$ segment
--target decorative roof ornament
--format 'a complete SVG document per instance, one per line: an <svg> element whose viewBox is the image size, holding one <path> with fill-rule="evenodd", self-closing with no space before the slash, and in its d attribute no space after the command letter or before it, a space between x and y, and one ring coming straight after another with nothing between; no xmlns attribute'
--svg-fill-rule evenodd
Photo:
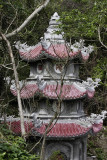
<svg viewBox="0 0 107 160"><path fill-rule="evenodd" d="M89 56L90 53L94 51L94 47L90 45L87 47L85 47L81 48L81 53L83 57L85 57Z"/></svg>
<svg viewBox="0 0 107 160"><path fill-rule="evenodd" d="M87 81L83 81L82 83L83 87L84 85L86 89L87 87L87 89L91 87L95 88L99 86L99 82L102 81L100 79L96 78L94 82L92 79L93 78L87 78Z"/></svg>
<svg viewBox="0 0 107 160"><path fill-rule="evenodd" d="M95 92L95 88L99 86L100 84L99 83L101 80L97 78L96 78L94 82L92 79L93 78L87 78L87 81L83 81L82 84L82 86L86 88L87 92L89 98L92 98L93 97Z"/></svg>
<svg viewBox="0 0 107 160"><path fill-rule="evenodd" d="M33 121L34 127L38 128L41 127L41 126L43 123L44 122L39 119L37 119L37 115L38 116L36 113L32 113L31 117L32 115L33 117Z"/></svg>
<svg viewBox="0 0 107 160"><path fill-rule="evenodd" d="M17 90L16 87L15 80L11 80L11 83L10 90ZM19 81L20 90L21 89L22 89L25 84L26 86L26 81L24 80L23 80Z"/></svg>
<svg viewBox="0 0 107 160"><path fill-rule="evenodd" d="M72 46L71 44L71 50L72 48L73 52L79 52L84 46L84 40L82 39L81 38L79 42L75 42Z"/></svg>
<svg viewBox="0 0 107 160"><path fill-rule="evenodd" d="M11 83L10 90L16 90L16 87L15 80L12 80Z"/></svg>
<svg viewBox="0 0 107 160"><path fill-rule="evenodd" d="M91 117L86 118L89 120L93 123L97 123L104 122L101 120L104 120L107 116L106 117L107 111L102 111L101 114L95 114L93 113L89 116Z"/></svg>
<svg viewBox="0 0 107 160"><path fill-rule="evenodd" d="M39 90L44 90L45 86L46 87L47 84L48 83L43 80L41 80L41 79L38 75L37 79L37 83Z"/></svg>
<svg viewBox="0 0 107 160"><path fill-rule="evenodd" d="M50 41L45 39L42 37L41 38L41 43L44 49L48 49L50 47L51 43Z"/></svg>
<svg viewBox="0 0 107 160"><path fill-rule="evenodd" d="M103 121L107 116L106 117L107 111L102 111L101 114L97 114L91 113L90 117L87 117L86 120L93 124L96 124L103 123Z"/></svg>
<svg viewBox="0 0 107 160"><path fill-rule="evenodd" d="M107 111L102 111L101 114L96 114L92 113L89 117L83 118L80 119L76 121L76 123L84 126L92 128L93 133L97 133L98 132L102 129L103 123L103 121L107 116L106 117Z"/></svg>
<svg viewBox="0 0 107 160"><path fill-rule="evenodd" d="M92 51L93 53L94 47L90 45L87 47L85 46L83 38L82 40L81 38L79 42L76 42L72 45L71 46L72 51L75 52L81 52L81 54L84 60L87 60L89 56L89 55Z"/></svg>
<svg viewBox="0 0 107 160"><path fill-rule="evenodd" d="M35 46L29 46L25 43L27 42L21 44L21 43L22 42L18 41L14 43L16 44L13 46L17 47L15 48L19 50L19 52L29 52L35 48Z"/></svg>

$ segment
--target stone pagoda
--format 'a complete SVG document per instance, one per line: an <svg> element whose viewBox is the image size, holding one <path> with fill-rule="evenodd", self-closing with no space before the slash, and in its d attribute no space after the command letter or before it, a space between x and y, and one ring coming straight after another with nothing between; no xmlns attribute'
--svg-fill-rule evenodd
<svg viewBox="0 0 107 160"><path fill-rule="evenodd" d="M20 57L30 65L30 75L23 84L21 81L20 89L21 97L23 101L29 100L33 99L35 103L30 105L29 101L27 105L23 107L23 112L25 117L30 117L30 121L31 131L34 136L41 137L43 136L48 125L53 116L57 113L57 117L52 123L46 136L45 155L45 159L48 160L52 156L54 152L59 151L59 155L63 157L64 160L87 160L87 137L89 133L96 133L100 131L102 127L105 111L100 115L92 114L88 118L84 112L83 107L84 100L86 97L93 98L95 91L95 87L98 87L99 78L94 81L89 77L86 82L79 79L79 68L78 59L85 61L89 59L89 54L93 51L93 47L89 45L88 47L84 46L84 41L76 42L74 44L66 43L63 37L65 33L57 34L57 31L61 31L58 27L61 22L59 21L60 17L57 13L54 13L49 22L49 26L38 44L33 46L28 46L26 43L22 44L18 41L15 46L19 51ZM19 123L16 119L15 124L17 128L13 127L13 132L19 133L20 131ZM17 93L14 85L11 85L11 91L15 97ZM27 120L25 119L25 127L27 131Z"/></svg>

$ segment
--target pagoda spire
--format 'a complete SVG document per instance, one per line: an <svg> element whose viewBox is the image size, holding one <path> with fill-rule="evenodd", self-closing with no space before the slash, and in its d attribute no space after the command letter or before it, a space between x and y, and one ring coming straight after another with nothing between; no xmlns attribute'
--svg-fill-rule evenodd
<svg viewBox="0 0 107 160"><path fill-rule="evenodd" d="M52 15L49 23L49 27L48 27L46 32L44 34L44 40L52 42L58 42L56 43L60 42L58 43L64 43L65 41L63 37L64 32L63 34L63 32L59 34L55 33L59 31L60 31L59 24L61 24L60 19L60 17L56 11L53 15L53 17Z"/></svg>

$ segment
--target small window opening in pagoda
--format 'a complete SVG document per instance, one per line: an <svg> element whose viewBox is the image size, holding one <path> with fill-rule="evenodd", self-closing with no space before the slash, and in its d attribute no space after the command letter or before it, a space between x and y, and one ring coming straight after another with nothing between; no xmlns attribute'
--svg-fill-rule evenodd
<svg viewBox="0 0 107 160"><path fill-rule="evenodd" d="M37 71L38 73L42 73L43 71L43 64L41 63L40 62L37 66Z"/></svg>
<svg viewBox="0 0 107 160"><path fill-rule="evenodd" d="M56 73L60 74L64 71L64 67L63 64L58 64L60 63L54 65L54 69Z"/></svg>

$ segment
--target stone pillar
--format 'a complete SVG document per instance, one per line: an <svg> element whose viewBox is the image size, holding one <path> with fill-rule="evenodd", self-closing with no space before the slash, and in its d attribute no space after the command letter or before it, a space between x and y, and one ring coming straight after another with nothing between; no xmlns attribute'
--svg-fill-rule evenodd
<svg viewBox="0 0 107 160"><path fill-rule="evenodd" d="M79 160L79 147L80 141L79 140L75 140L74 144L73 147L74 145L73 150L73 160Z"/></svg>
<svg viewBox="0 0 107 160"><path fill-rule="evenodd" d="M72 63L68 65L67 70L67 76L70 77L74 77L74 63L73 65Z"/></svg>
<svg viewBox="0 0 107 160"><path fill-rule="evenodd" d="M72 144L70 145L71 151L70 156L70 160L73 160L73 149L74 151L73 146Z"/></svg>
<svg viewBox="0 0 107 160"><path fill-rule="evenodd" d="M81 142L80 141L79 148L79 160L84 160L83 155L83 146Z"/></svg>
<svg viewBox="0 0 107 160"><path fill-rule="evenodd" d="M49 65L46 61L45 65L44 72L43 76L46 77L50 77L49 71L50 71Z"/></svg>
<svg viewBox="0 0 107 160"><path fill-rule="evenodd" d="M83 147L82 145L83 149L83 157L84 159L82 160L87 160L87 136L83 138Z"/></svg>

